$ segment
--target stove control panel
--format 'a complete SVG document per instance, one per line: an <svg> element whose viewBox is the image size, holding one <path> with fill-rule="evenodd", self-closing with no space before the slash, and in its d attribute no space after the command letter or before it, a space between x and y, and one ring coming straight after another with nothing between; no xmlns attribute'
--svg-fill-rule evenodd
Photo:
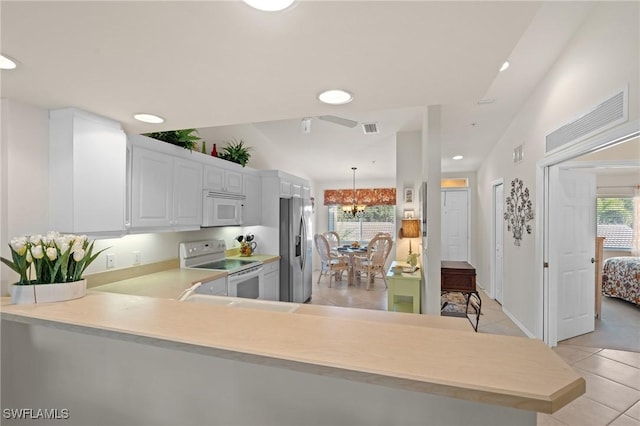
<svg viewBox="0 0 640 426"><path fill-rule="evenodd" d="M207 241L189 242L180 243L180 259L187 259L195 257L218 254L222 254L223 258L226 248L225 240L205 240Z"/></svg>

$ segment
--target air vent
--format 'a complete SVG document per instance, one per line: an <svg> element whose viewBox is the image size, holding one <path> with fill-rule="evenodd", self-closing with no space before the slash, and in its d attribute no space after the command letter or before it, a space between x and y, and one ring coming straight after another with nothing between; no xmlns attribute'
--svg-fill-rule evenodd
<svg viewBox="0 0 640 426"><path fill-rule="evenodd" d="M365 134L372 134L379 133L379 129L378 128L377 123L363 123L362 126L363 130Z"/></svg>
<svg viewBox="0 0 640 426"><path fill-rule="evenodd" d="M597 106L591 111L585 114L576 120L565 125L547 135L546 140L546 153L570 146L581 140L619 124L627 120L628 108L628 99L627 88Z"/></svg>

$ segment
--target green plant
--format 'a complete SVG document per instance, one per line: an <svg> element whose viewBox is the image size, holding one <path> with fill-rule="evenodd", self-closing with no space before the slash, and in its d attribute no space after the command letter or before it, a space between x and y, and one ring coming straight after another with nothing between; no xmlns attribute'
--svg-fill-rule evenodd
<svg viewBox="0 0 640 426"><path fill-rule="evenodd" d="M94 241L90 243L86 235L77 236L70 234L63 234L53 231L44 236L38 235L13 238L9 244L13 262L2 257L0 260L21 276L18 285L59 283L71 282L80 280L83 272L106 248L93 254Z"/></svg>
<svg viewBox="0 0 640 426"><path fill-rule="evenodd" d="M219 153L218 157L226 160L241 164L244 168L249 160L251 155L249 151L253 148L245 146L243 141L241 139L240 141L232 140L228 145L222 148Z"/></svg>
<svg viewBox="0 0 640 426"><path fill-rule="evenodd" d="M170 131L147 133L143 135L146 136L185 148L192 151L195 146L195 142L202 139L198 136L193 134L193 131L197 133L196 129L182 129L178 130L174 130Z"/></svg>

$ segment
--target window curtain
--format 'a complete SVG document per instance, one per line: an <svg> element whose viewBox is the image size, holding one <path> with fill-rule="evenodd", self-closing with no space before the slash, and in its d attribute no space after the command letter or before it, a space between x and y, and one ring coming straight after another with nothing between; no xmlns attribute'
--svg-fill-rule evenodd
<svg viewBox="0 0 640 426"><path fill-rule="evenodd" d="M396 205L396 188L371 188L369 189L356 189L356 202L359 204L363 204L368 206L379 205ZM353 204L353 189L328 189L324 191L324 206L336 205Z"/></svg>
<svg viewBox="0 0 640 426"><path fill-rule="evenodd" d="M634 190L633 205L633 227L632 248L631 252L632 256L640 256L640 185L637 185Z"/></svg>

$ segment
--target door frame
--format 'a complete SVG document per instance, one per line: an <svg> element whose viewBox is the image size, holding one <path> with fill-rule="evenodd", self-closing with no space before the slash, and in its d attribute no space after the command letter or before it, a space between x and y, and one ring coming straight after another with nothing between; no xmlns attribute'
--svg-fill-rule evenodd
<svg viewBox="0 0 640 426"><path fill-rule="evenodd" d="M504 178L499 178L490 183L492 190L492 203L491 212L492 210L491 219L492 217L491 226L491 256L490 263L491 261L490 274L490 281L489 298L496 300L496 275L495 270L496 256L495 252L496 242L496 195L495 191L497 186L502 185L503 187L503 196L504 194ZM503 250L504 248L504 238L503 240ZM503 259L503 265L504 263L504 257ZM503 201L504 203L504 196ZM503 295L504 297L504 290Z"/></svg>
<svg viewBox="0 0 640 426"><path fill-rule="evenodd" d="M621 143L633 138L640 136L640 120L633 120L592 137L576 143L561 151L552 153L540 160L536 164L536 189L535 228L540 231L535 232L535 282L539 283L536 293L536 303L535 336L543 339L546 344L552 347L557 346L557 329L558 325L557 312L557 300L553 300L549 295L557 293L558 288L550 288L548 269L545 265L549 263L549 245L551 238L549 231L549 171L550 167L585 154Z"/></svg>

